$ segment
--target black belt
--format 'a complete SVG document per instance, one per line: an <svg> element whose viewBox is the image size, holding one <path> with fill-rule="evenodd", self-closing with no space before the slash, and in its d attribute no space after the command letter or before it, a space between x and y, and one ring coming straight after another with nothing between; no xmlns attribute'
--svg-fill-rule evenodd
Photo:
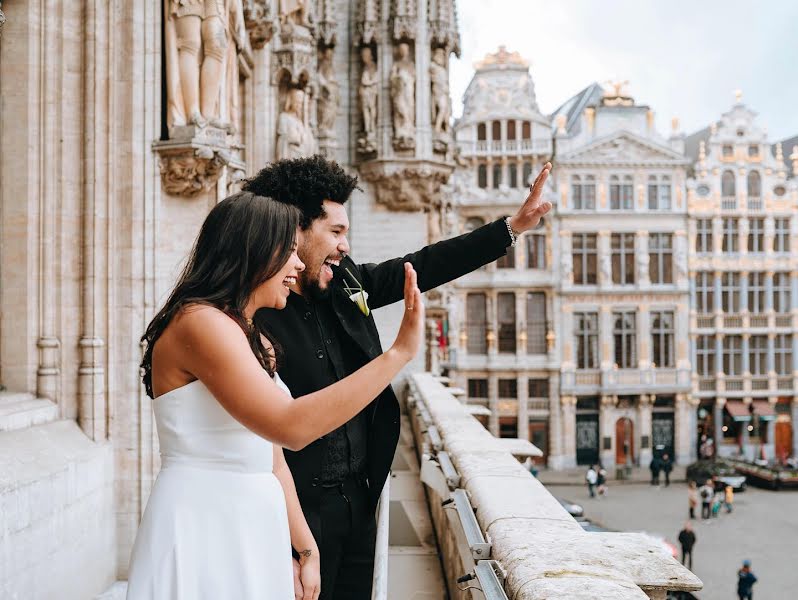
<svg viewBox="0 0 798 600"><path fill-rule="evenodd" d="M355 486L368 488L369 484L367 476L363 474L351 474L343 479L338 481L320 482L319 487L326 489L330 489L341 488L345 486L354 484Z"/></svg>

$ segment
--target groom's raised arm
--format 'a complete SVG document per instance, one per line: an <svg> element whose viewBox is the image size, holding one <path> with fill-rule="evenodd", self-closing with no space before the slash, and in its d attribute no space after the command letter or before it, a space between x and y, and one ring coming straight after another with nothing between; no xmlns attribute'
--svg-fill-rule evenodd
<svg viewBox="0 0 798 600"><path fill-rule="evenodd" d="M404 262L411 262L418 275L418 288L424 292L457 278L499 258L505 254L512 241L508 223L516 236L539 225L542 217L552 208L550 203L541 201L542 190L551 168L548 162L531 186L527 199L516 214L508 220L502 218L466 234L438 242L413 253L377 264L370 263L358 265L363 287L369 293L368 302L371 308L377 308L402 300L404 280Z"/></svg>

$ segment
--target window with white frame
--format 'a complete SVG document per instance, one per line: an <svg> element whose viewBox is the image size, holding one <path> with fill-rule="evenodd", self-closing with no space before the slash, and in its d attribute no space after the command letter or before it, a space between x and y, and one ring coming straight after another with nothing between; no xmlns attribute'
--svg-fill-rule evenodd
<svg viewBox="0 0 798 600"><path fill-rule="evenodd" d="M748 275L748 292L747 296L749 313L760 313L765 312L766 284L765 283L765 273L761 272L750 272Z"/></svg>
<svg viewBox="0 0 798 600"><path fill-rule="evenodd" d="M493 189L498 189L501 184L502 180L502 165L497 163L493 165L492 171L493 179L492 185Z"/></svg>
<svg viewBox="0 0 798 600"><path fill-rule="evenodd" d="M594 210L596 207L596 192L595 177L591 175L582 176L578 175L574 175L571 179L572 205L574 210Z"/></svg>
<svg viewBox="0 0 798 600"><path fill-rule="evenodd" d="M767 375L767 335L752 335L749 339L749 370L751 374L756 376Z"/></svg>
<svg viewBox="0 0 798 600"><path fill-rule="evenodd" d="M577 363L577 369L594 369L598 368L598 316L596 312L576 312L574 315L574 329Z"/></svg>
<svg viewBox="0 0 798 600"><path fill-rule="evenodd" d="M773 276L773 308L775 312L785 314L791 312L791 289L790 274L787 272L776 272Z"/></svg>
<svg viewBox="0 0 798 600"><path fill-rule="evenodd" d="M761 177L758 171L752 171L748 173L747 180L747 194L749 198L759 198L761 195Z"/></svg>
<svg viewBox="0 0 798 600"><path fill-rule="evenodd" d="M749 228L747 246L749 253L762 253L765 251L764 244L764 218L749 218Z"/></svg>
<svg viewBox="0 0 798 600"><path fill-rule="evenodd" d="M516 353L516 315L515 294L512 292L500 292L497 297L498 350L501 353Z"/></svg>
<svg viewBox="0 0 798 600"><path fill-rule="evenodd" d="M734 253L739 252L739 238L738 234L739 228L738 218L723 218L723 229L722 250L726 253Z"/></svg>
<svg viewBox="0 0 798 600"><path fill-rule="evenodd" d="M696 252L701 253L713 253L713 224L711 218L703 218L696 221Z"/></svg>
<svg viewBox="0 0 798 600"><path fill-rule="evenodd" d="M696 309L698 314L710 314L715 312L714 297L715 289L714 276L713 272L700 271L696 273Z"/></svg>
<svg viewBox="0 0 798 600"><path fill-rule="evenodd" d="M740 309L740 277L739 273L731 272L723 272L721 276L721 306L724 313L739 313Z"/></svg>
<svg viewBox="0 0 798 600"><path fill-rule="evenodd" d="M488 186L488 180L487 175L488 173L486 164L479 164L477 168L478 187L485 190Z"/></svg>
<svg viewBox="0 0 798 600"><path fill-rule="evenodd" d="M635 283L634 261L635 263L635 234L631 233L617 233L611 235L611 253L612 279L613 283L623 285Z"/></svg>
<svg viewBox="0 0 798 600"><path fill-rule="evenodd" d="M652 359L653 363L658 367L662 367L669 368L674 366L674 311L651 311Z"/></svg>
<svg viewBox="0 0 798 600"><path fill-rule="evenodd" d="M775 357L775 369L778 375L790 375L793 373L792 348L793 343L791 334L777 334L774 341Z"/></svg>
<svg viewBox="0 0 798 600"><path fill-rule="evenodd" d="M726 335L723 339L723 371L726 376L738 376L742 374L742 337L739 335Z"/></svg>
<svg viewBox="0 0 798 600"><path fill-rule="evenodd" d="M671 186L670 177L666 175L658 176L654 175L650 175L648 179L648 188L647 192L648 198L648 206L649 210L669 210L671 207Z"/></svg>
<svg viewBox="0 0 798 600"><path fill-rule="evenodd" d="M533 233L526 234L527 264L527 268L532 269L546 269L546 237L544 233Z"/></svg>
<svg viewBox="0 0 798 600"><path fill-rule="evenodd" d="M547 328L546 297L544 292L527 292L526 312L527 330L527 346L526 350L528 354L547 354L547 340L546 342Z"/></svg>
<svg viewBox="0 0 798 600"><path fill-rule="evenodd" d="M632 210L634 202L634 192L633 179L631 175L612 175L609 180L610 196L610 210Z"/></svg>
<svg viewBox="0 0 798 600"><path fill-rule="evenodd" d="M696 367L699 375L705 377L714 377L716 372L715 363L716 352L715 347L715 337L711 335L698 335L696 342L696 357L697 363Z"/></svg>
<svg viewBox="0 0 798 600"><path fill-rule="evenodd" d="M466 299L466 318L467 350L469 354L486 354L487 350L487 340L486 336L487 326L486 303L486 295L483 293L468 293Z"/></svg>
<svg viewBox="0 0 798 600"><path fill-rule="evenodd" d="M523 163L522 170L522 183L521 188L526 186L531 185L532 181L531 182L532 170L532 163L527 161Z"/></svg>
<svg viewBox="0 0 798 600"><path fill-rule="evenodd" d="M650 233L648 238L649 264L649 275L651 283L658 284L669 284L673 282L673 251L672 234L668 233Z"/></svg>
<svg viewBox="0 0 798 600"><path fill-rule="evenodd" d="M736 184L735 175L733 171L728 170L723 172L721 182L721 195L724 197L736 197Z"/></svg>
<svg viewBox="0 0 798 600"><path fill-rule="evenodd" d="M774 252L785 253L790 251L790 221L789 217L780 217L774 219Z"/></svg>
<svg viewBox="0 0 798 600"><path fill-rule="evenodd" d="M575 233L572 237L572 256L574 284L590 285L597 284L597 238L596 234L581 233Z"/></svg>
<svg viewBox="0 0 798 600"><path fill-rule="evenodd" d="M513 162L508 164L509 180L509 187L514 189L518 187L518 171L517 164Z"/></svg>
<svg viewBox="0 0 798 600"><path fill-rule="evenodd" d="M613 320L614 354L615 362L619 368L637 368L636 345L636 313L633 311L620 311L613 313Z"/></svg>

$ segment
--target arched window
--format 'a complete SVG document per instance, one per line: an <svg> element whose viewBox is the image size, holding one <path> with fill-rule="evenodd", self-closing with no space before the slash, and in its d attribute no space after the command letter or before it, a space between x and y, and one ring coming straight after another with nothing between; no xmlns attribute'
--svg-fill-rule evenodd
<svg viewBox="0 0 798 600"><path fill-rule="evenodd" d="M761 197L761 179L760 174L756 171L752 171L748 174L747 183L747 191L748 197Z"/></svg>
<svg viewBox="0 0 798 600"><path fill-rule="evenodd" d="M484 189L488 187L487 174L487 165L481 163L478 167L477 175L478 179L478 187Z"/></svg>
<svg viewBox="0 0 798 600"><path fill-rule="evenodd" d="M479 123L477 126L477 137L478 141L485 141L486 139L486 124L484 123Z"/></svg>
<svg viewBox="0 0 798 600"><path fill-rule="evenodd" d="M493 164L493 187L494 189L498 188L501 183L501 174L502 170L500 164Z"/></svg>
<svg viewBox="0 0 798 600"><path fill-rule="evenodd" d="M532 162L523 162L522 181L522 185L525 186L531 185L532 166Z"/></svg>
<svg viewBox="0 0 798 600"><path fill-rule="evenodd" d="M509 188L517 188L518 186L517 167L517 163L511 163L507 166L509 166Z"/></svg>
<svg viewBox="0 0 798 600"><path fill-rule="evenodd" d="M507 125L507 140L516 140L516 124L514 120L508 120Z"/></svg>
<svg viewBox="0 0 798 600"><path fill-rule="evenodd" d="M723 172L721 184L722 192L722 197L732 197L736 196L736 191L735 176L733 171L727 170Z"/></svg>
<svg viewBox="0 0 798 600"><path fill-rule="evenodd" d="M492 121L492 140L496 141L501 140L501 125L500 121Z"/></svg>
<svg viewBox="0 0 798 600"><path fill-rule="evenodd" d="M527 140L531 139L531 123L527 121L524 121L522 125L522 139Z"/></svg>

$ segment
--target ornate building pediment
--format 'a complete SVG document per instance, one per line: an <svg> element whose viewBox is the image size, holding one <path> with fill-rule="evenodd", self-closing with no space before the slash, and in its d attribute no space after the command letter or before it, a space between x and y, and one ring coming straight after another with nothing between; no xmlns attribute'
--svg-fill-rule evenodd
<svg viewBox="0 0 798 600"><path fill-rule="evenodd" d="M680 164L687 164L688 160L682 155L666 146L653 143L630 132L621 132L599 139L578 149L562 154L559 159L559 163L597 164L601 163L616 164L667 164L673 166Z"/></svg>

